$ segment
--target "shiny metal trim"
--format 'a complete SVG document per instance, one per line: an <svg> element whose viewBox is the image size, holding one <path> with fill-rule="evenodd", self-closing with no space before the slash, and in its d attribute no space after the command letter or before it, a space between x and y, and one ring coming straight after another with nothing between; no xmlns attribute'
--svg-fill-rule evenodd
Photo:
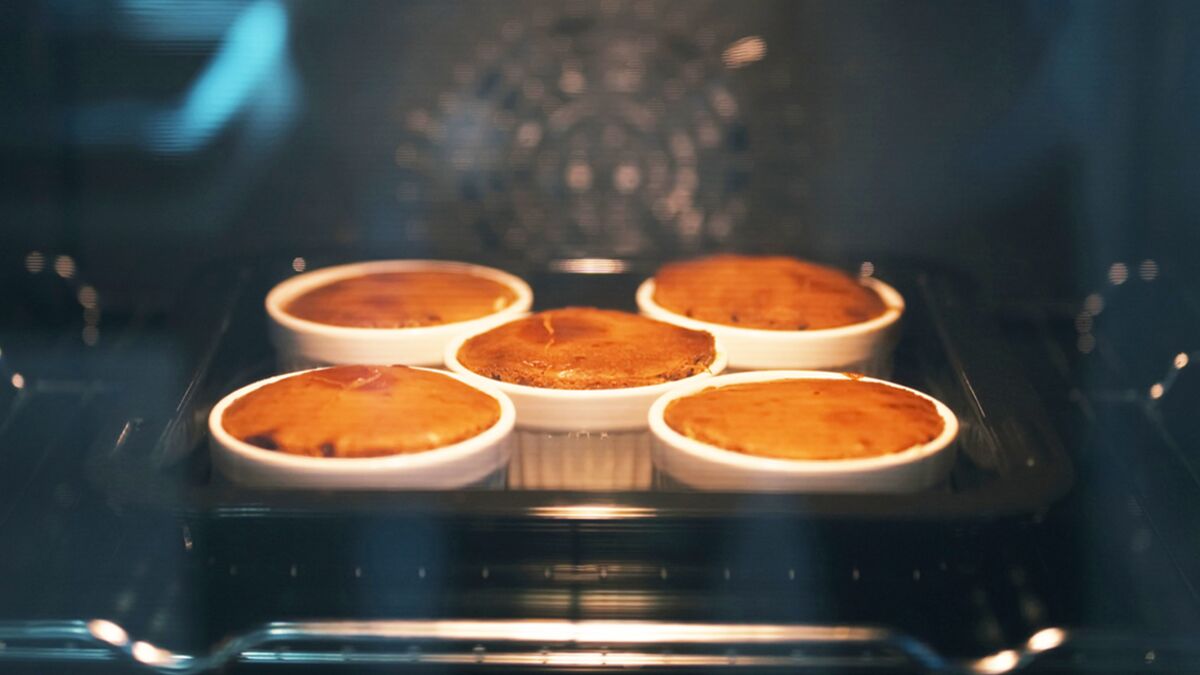
<svg viewBox="0 0 1200 675"><path fill-rule="evenodd" d="M164 673L198 673L230 663L383 664L407 665L440 664L567 667L592 666L629 667L646 666L727 668L777 666L793 668L913 668L937 673L998 674L1019 671L1043 655L1068 645L1077 648L1131 645L1129 639L1048 627L1034 634L1020 646L973 659L947 660L922 641L892 629L854 626L540 620L397 620L273 622L222 642L201 656L179 653L130 637L122 627L106 619L91 620L0 622L0 661L123 661L148 666ZM1191 641L1159 640L1153 644L1182 652L1200 666L1200 647Z"/></svg>

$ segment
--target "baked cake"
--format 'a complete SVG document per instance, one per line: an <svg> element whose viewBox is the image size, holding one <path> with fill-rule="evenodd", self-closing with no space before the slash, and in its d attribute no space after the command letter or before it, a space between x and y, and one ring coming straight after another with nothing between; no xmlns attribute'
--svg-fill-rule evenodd
<svg viewBox="0 0 1200 675"><path fill-rule="evenodd" d="M715 360L714 339L709 333L682 328L626 312L580 307L572 307L541 312L503 325L466 341L457 353L458 362L471 371L502 382L552 389L611 389L652 385L677 380L705 372Z"/></svg>
<svg viewBox="0 0 1200 675"><path fill-rule="evenodd" d="M467 273L430 270L371 273L334 281L303 293L286 304L283 310L298 318L329 325L368 328L403 328L429 326L465 321L490 315L511 305L518 299L515 291L504 284L488 278Z"/></svg>
<svg viewBox="0 0 1200 675"><path fill-rule="evenodd" d="M941 434L946 424L930 400L896 387L851 379L784 379L713 387L672 401L664 410L664 420L671 429L694 440L736 452L763 457L802 460L835 460L869 458L897 453L933 440Z"/></svg>
<svg viewBox="0 0 1200 675"><path fill-rule="evenodd" d="M668 311L701 321L746 328L788 331L834 328L863 322L884 314L887 308L878 294L849 275L837 269L783 256L718 255L706 258L663 265L655 275L654 301Z"/></svg>
<svg viewBox="0 0 1200 675"><path fill-rule="evenodd" d="M353 365L314 370L287 377L255 389L231 404L225 411L220 424L234 437L261 448L297 455L350 458L415 453L454 444L476 436L494 425L500 419L500 406L494 398L447 375L400 366L371 366Z"/></svg>

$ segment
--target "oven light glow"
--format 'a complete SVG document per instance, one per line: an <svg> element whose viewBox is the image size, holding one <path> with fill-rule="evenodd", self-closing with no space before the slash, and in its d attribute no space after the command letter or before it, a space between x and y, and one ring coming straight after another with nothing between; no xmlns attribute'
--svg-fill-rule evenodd
<svg viewBox="0 0 1200 675"><path fill-rule="evenodd" d="M573 258L553 261L550 265L552 269L562 272L585 274L613 274L625 272L629 269L628 263L624 260L605 258Z"/></svg>
<svg viewBox="0 0 1200 675"><path fill-rule="evenodd" d="M1057 628L1047 628L1033 635L1028 641L1028 648L1033 651L1037 652L1041 652L1053 649L1062 645L1065 640L1066 636L1065 632L1061 629Z"/></svg>
<svg viewBox="0 0 1200 675"><path fill-rule="evenodd" d="M747 36L732 43L723 51L722 60L726 67L732 69L740 68L761 60L765 57L767 48L765 41L760 36Z"/></svg>
<svg viewBox="0 0 1200 675"><path fill-rule="evenodd" d="M586 88L586 80L582 72L572 69L564 69L559 80L559 87L564 93L571 94L581 94Z"/></svg>
<svg viewBox="0 0 1200 675"><path fill-rule="evenodd" d="M79 290L77 294L77 299L81 306L85 308L96 308L98 301L98 294L95 288L89 285L84 285Z"/></svg>
<svg viewBox="0 0 1200 675"><path fill-rule="evenodd" d="M624 652L607 652L587 651L585 652L561 652L547 653L544 657L544 661L547 665L566 666L578 666L582 667L596 666L639 667L656 663L655 658L649 658L643 654Z"/></svg>
<svg viewBox="0 0 1200 675"><path fill-rule="evenodd" d="M164 666L170 664L173 660L173 654L144 641L138 641L133 644L131 650L132 656L139 662L152 666Z"/></svg>
<svg viewBox="0 0 1200 675"><path fill-rule="evenodd" d="M626 163L619 166L614 170L613 183L620 192L628 194L633 192L637 189L641 182L641 175L638 167L630 163Z"/></svg>
<svg viewBox="0 0 1200 675"><path fill-rule="evenodd" d="M972 670L977 673L992 675L996 675L1012 671L1019 663L1019 656L1017 652L1013 650L1005 650L995 654L981 658L973 664Z"/></svg>
<svg viewBox="0 0 1200 675"><path fill-rule="evenodd" d="M74 261L72 257L65 255L60 255L56 257L54 265L55 271L61 278L68 279L73 277L76 269Z"/></svg>
<svg viewBox="0 0 1200 675"><path fill-rule="evenodd" d="M1111 284L1116 285L1122 285L1127 281L1129 272L1126 264L1122 262L1115 262L1110 267L1108 273L1108 278Z"/></svg>
<svg viewBox="0 0 1200 675"><path fill-rule="evenodd" d="M653 516L653 509L638 507L626 507L602 504L580 504L576 505L547 506L534 509L536 516L559 519L576 520L609 520L639 518L645 518Z"/></svg>
<svg viewBox="0 0 1200 675"><path fill-rule="evenodd" d="M123 646L128 643L129 639L127 632L120 626L110 621L97 619L88 622L87 627L90 633L99 640L115 646Z"/></svg>
<svg viewBox="0 0 1200 675"><path fill-rule="evenodd" d="M532 620L496 621L433 621L385 620L381 621L311 622L272 624L269 632L275 637L285 637L297 631L343 637L402 637L406 639L430 639L460 641L513 641L547 643L604 644L647 644L668 643L713 644L775 643L781 641L808 642L846 641L853 642L869 642L882 639L883 634L876 630L843 626L794 626L763 624L734 625L642 622L636 621L588 621Z"/></svg>
<svg viewBox="0 0 1200 675"><path fill-rule="evenodd" d="M1139 266L1139 276L1142 281L1151 282L1155 280L1159 273L1159 268L1157 262L1152 259L1146 259L1141 262Z"/></svg>
<svg viewBox="0 0 1200 675"><path fill-rule="evenodd" d="M579 161L571 163L567 168L565 179L568 185L575 191L583 191L591 187L593 177L591 168L584 162Z"/></svg>
<svg viewBox="0 0 1200 675"><path fill-rule="evenodd" d="M518 145L523 148L531 148L537 146L541 140L542 136L542 131L541 127L538 123L530 121L522 124L519 128L516 136Z"/></svg>
<svg viewBox="0 0 1200 675"><path fill-rule="evenodd" d="M31 274L36 274L41 272L45 267L46 260L44 254L37 250L29 252L25 258L25 269Z"/></svg>

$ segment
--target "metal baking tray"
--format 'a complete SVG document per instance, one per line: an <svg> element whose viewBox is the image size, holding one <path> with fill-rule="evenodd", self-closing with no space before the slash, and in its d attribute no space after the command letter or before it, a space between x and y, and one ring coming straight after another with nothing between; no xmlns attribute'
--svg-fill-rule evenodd
<svg viewBox="0 0 1200 675"><path fill-rule="evenodd" d="M313 268L346 260L284 257L229 259L213 265L188 282L178 297L170 332L185 344L190 375L170 414L161 419L135 418L118 421L110 443L93 453L90 476L114 503L196 516L275 514L404 514L408 516L510 518L839 518L965 520L1036 514L1066 492L1072 482L1071 464L1045 417L1039 401L999 339L969 280L951 270L917 261L873 261L874 274L896 286L908 303L891 379L927 392L946 403L961 419L956 463L945 483L920 493L871 495L775 493L765 494L694 492L658 479L649 490L606 493L493 488L449 491L362 491L250 489L216 479L209 461L205 428L208 410L224 394L273 372L274 356L267 335L262 299L272 286L301 267ZM527 278L535 292L535 309L568 305L590 305L634 311L634 289L655 269L656 261L609 261L603 266L563 260L534 269L504 261L482 260Z"/></svg>

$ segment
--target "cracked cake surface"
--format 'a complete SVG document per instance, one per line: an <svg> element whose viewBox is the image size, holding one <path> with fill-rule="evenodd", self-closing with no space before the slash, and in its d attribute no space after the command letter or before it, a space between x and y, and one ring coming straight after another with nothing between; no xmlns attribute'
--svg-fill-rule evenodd
<svg viewBox="0 0 1200 675"><path fill-rule="evenodd" d="M825 329L860 323L884 314L887 308L878 294L849 275L837 269L784 256L720 255L664 265L655 274L654 302L671 312L701 321L745 328L787 331Z"/></svg>
<svg viewBox="0 0 1200 675"><path fill-rule="evenodd" d="M235 400L224 412L221 423L225 430L240 440L262 448L290 454L323 457L373 457L426 451L468 440L493 426L500 419L500 406L494 398L447 375L400 366L373 366L351 365L308 371L264 385Z"/></svg>
<svg viewBox="0 0 1200 675"><path fill-rule="evenodd" d="M664 412L664 422L675 431L690 438L731 451L763 457L802 460L858 459L893 454L935 440L945 428L945 422L930 400L896 387L854 379L784 379L713 387L670 401Z"/></svg>
<svg viewBox="0 0 1200 675"><path fill-rule="evenodd" d="M370 273L338 280L311 289L288 302L283 309L294 317L329 325L366 328L406 328L439 325L477 319L497 312L517 302L517 294L511 287L494 280L469 273L430 270Z"/></svg>
<svg viewBox="0 0 1200 675"><path fill-rule="evenodd" d="M706 371L715 359L714 341L710 333L682 328L627 312L581 307L572 307L545 311L508 323L467 340L457 352L458 361L471 371L502 382L553 389L610 389L652 385L686 378Z"/></svg>

